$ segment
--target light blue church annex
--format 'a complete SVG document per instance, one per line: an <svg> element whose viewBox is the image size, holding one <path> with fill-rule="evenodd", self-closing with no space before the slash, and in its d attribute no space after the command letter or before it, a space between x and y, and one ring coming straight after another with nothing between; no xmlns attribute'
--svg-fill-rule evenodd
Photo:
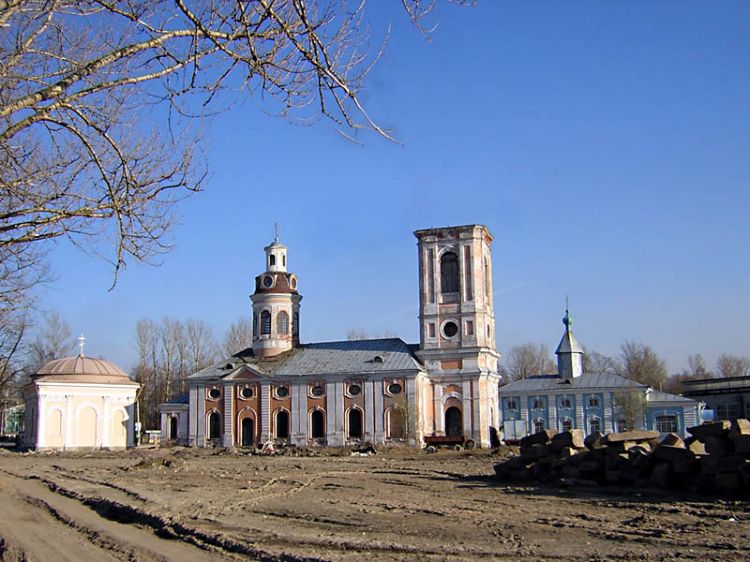
<svg viewBox="0 0 750 562"><path fill-rule="evenodd" d="M595 431L607 432L646 429L685 436L685 428L700 424L700 403L691 399L656 390L637 382L611 373L583 372L583 350L573 335L571 317L567 310L563 320L565 332L556 351L558 366L558 374L542 374L519 380L500 387L499 393L503 432L505 440L516 440L526 435L549 429L559 430L582 429L587 435Z"/></svg>

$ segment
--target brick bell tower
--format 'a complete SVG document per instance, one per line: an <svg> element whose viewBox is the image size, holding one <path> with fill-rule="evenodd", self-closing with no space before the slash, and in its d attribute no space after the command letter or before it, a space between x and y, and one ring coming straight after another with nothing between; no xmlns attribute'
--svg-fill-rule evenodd
<svg viewBox="0 0 750 562"><path fill-rule="evenodd" d="M493 239L488 229L481 224L419 230L414 233L418 240L420 292L420 348L417 354L426 366L431 381L433 406L432 435L463 435L484 446L490 446L491 428L499 431L498 388L500 378L497 371L497 363L500 356L495 345L491 258L490 246ZM430 435L430 427L425 427L425 434Z"/></svg>
<svg viewBox="0 0 750 562"><path fill-rule="evenodd" d="M266 271L255 278L255 291L251 296L253 312L253 352L258 357L268 357L284 352L299 344L299 311L302 298L297 289L297 278L295 274L287 272L287 247L278 241L278 228L275 238L270 245L264 248L266 256Z"/></svg>

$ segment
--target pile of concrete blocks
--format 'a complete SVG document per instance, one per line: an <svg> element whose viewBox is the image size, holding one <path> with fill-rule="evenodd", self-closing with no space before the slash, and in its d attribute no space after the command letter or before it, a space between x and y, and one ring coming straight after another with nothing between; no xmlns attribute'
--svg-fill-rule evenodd
<svg viewBox="0 0 750 562"><path fill-rule="evenodd" d="M520 441L520 454L495 465L496 476L504 480L561 483L574 486L595 486L604 485L667 488L734 494L750 495L750 421L743 419L731 422L725 421L709 423L687 429L690 437L684 440L674 434L663 436L653 431L633 431L604 434L596 432L584 438L583 430L571 430L558 433L549 429L526 437Z"/></svg>

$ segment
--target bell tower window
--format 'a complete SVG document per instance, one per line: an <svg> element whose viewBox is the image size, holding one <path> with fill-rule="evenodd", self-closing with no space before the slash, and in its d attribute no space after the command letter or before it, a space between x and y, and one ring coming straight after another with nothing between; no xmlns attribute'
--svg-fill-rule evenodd
<svg viewBox="0 0 750 562"><path fill-rule="evenodd" d="M285 311L281 311L277 316L277 332L282 335L287 335L289 330L289 316Z"/></svg>
<svg viewBox="0 0 750 562"><path fill-rule="evenodd" d="M263 311L261 314L261 335L270 335L271 331L271 315L269 311Z"/></svg>
<svg viewBox="0 0 750 562"><path fill-rule="evenodd" d="M269 257L269 265L272 266L276 265L276 257L274 254L270 254Z"/></svg>
<svg viewBox="0 0 750 562"><path fill-rule="evenodd" d="M454 293L459 292L459 275L458 256L452 252L446 252L441 258L440 262L441 272L441 293Z"/></svg>

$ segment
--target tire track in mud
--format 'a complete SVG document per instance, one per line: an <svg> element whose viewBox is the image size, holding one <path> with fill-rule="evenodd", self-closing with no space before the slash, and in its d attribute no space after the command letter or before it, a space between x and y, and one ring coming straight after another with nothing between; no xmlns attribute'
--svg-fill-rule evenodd
<svg viewBox="0 0 750 562"><path fill-rule="evenodd" d="M25 504L55 521L56 526L67 528L86 539L86 547L98 551L99 555L77 553L69 557L50 556L48 552L40 557L27 556L28 545L22 540L9 542L21 554L12 559L23 560L77 560L90 559L103 560L105 551L109 558L116 560L148 561L191 560L215 560L218 554L223 559L251 559L266 562L322 562L320 558L278 553L271 553L232 539L220 533L210 533L175 520L159 516L141 508L99 496L92 496L71 490L46 477L19 475L0 469L6 480L15 479L26 482L28 487L36 481L51 494L85 507L102 519L130 529L130 534L147 534L146 542L152 544L153 548L131 543L128 538L120 539L125 533L103 531L98 525L85 523L68 509L52 506L53 501L34 493L16 494ZM5 545L5 535L0 531L0 537Z"/></svg>

